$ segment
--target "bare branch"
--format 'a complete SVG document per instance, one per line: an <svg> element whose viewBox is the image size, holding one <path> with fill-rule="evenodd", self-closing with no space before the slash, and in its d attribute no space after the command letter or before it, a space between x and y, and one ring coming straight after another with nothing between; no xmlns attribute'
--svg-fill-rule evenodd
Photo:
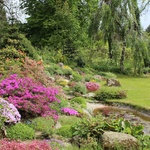
<svg viewBox="0 0 150 150"><path fill-rule="evenodd" d="M143 7L140 11L140 13L142 13L150 3L150 1L148 1Z"/></svg>

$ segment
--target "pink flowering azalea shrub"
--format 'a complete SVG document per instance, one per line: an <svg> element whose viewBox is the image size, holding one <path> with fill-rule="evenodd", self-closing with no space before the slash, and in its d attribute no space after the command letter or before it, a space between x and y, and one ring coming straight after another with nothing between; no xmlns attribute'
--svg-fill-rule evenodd
<svg viewBox="0 0 150 150"><path fill-rule="evenodd" d="M87 82L86 84L86 88L90 91L97 91L100 87L101 86L97 83L93 82Z"/></svg>
<svg viewBox="0 0 150 150"><path fill-rule="evenodd" d="M62 108L61 111L66 114L69 115L79 115L79 114L76 110L69 108Z"/></svg>
<svg viewBox="0 0 150 150"><path fill-rule="evenodd" d="M6 139L2 139L1 141L0 139L0 150L52 150L52 149L46 141L43 141L35 140L31 142L24 142L14 141L10 141Z"/></svg>
<svg viewBox="0 0 150 150"><path fill-rule="evenodd" d="M0 99L0 105L1 103L0 112L1 116L5 118L5 122L10 123L16 123L20 121L21 117L21 116L16 107L12 104L11 104L5 100L1 98Z"/></svg>
<svg viewBox="0 0 150 150"><path fill-rule="evenodd" d="M21 113L22 111L28 113L29 113L35 116L39 115L43 116L47 116L48 115L52 116L56 119L58 118L57 113L54 109L53 111L50 107L50 104L57 101L58 103L59 101L56 97L56 96L58 92L56 88L46 87L30 78L26 77L21 78L16 74L14 74L0 82L0 96L7 98L8 102L12 103L19 111Z"/></svg>

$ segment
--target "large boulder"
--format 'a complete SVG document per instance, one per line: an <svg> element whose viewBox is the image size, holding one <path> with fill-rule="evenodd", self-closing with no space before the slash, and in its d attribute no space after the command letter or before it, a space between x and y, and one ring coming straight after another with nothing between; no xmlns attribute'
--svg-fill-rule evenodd
<svg viewBox="0 0 150 150"><path fill-rule="evenodd" d="M125 133L115 132L109 131L107 131L103 133L102 138L102 146L104 150L116 150L114 149L119 148L125 150L137 150L139 149L138 140L136 138L131 135Z"/></svg>
<svg viewBox="0 0 150 150"><path fill-rule="evenodd" d="M112 78L106 80L108 86L121 86L120 82L116 79Z"/></svg>

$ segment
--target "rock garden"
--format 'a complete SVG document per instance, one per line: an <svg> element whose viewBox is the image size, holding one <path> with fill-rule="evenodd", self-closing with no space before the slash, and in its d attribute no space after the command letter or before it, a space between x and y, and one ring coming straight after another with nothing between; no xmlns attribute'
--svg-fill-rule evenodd
<svg viewBox="0 0 150 150"><path fill-rule="evenodd" d="M112 150L116 149L121 150L148 150L150 147L150 109L142 107L124 103L128 96L128 92L115 74L108 72L100 72L87 68L72 68L63 64L64 63L55 64L51 63L47 65L31 59L25 56L24 59L19 62L20 66L19 67L14 64L10 67L1 70L0 93L0 110L1 114L0 118L1 122L0 124L1 130L0 150L18 150L22 149L33 150L76 150L81 149L86 150Z"/></svg>

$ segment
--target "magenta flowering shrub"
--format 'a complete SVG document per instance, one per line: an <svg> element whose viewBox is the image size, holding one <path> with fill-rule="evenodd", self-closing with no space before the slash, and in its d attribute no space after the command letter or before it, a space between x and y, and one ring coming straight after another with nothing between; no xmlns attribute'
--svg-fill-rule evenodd
<svg viewBox="0 0 150 150"><path fill-rule="evenodd" d="M35 140L31 142L24 142L14 141L10 141L6 139L2 139L1 141L0 139L0 150L52 150L52 149L46 141L43 141Z"/></svg>
<svg viewBox="0 0 150 150"><path fill-rule="evenodd" d="M1 98L0 99L0 105L1 103L0 112L1 116L5 118L5 122L10 123L16 123L20 121L21 117L20 113L18 111L14 105L12 104L11 104L5 100Z"/></svg>
<svg viewBox="0 0 150 150"><path fill-rule="evenodd" d="M93 82L87 82L86 84L86 88L90 91L97 91L100 87L101 86L97 83Z"/></svg>
<svg viewBox="0 0 150 150"><path fill-rule="evenodd" d="M32 115L38 115L45 116L50 115L57 119L57 113L56 111L51 109L50 106L51 103L56 101L59 102L59 101L56 97L57 93L58 93L57 89L49 87L46 87L30 78L26 77L21 78L16 74L14 74L0 82L0 96L1 96L5 98L17 108L20 112L23 111L28 113L32 113Z"/></svg>
<svg viewBox="0 0 150 150"><path fill-rule="evenodd" d="M69 115L79 115L79 114L76 110L69 108L62 108L61 111L66 114Z"/></svg>

